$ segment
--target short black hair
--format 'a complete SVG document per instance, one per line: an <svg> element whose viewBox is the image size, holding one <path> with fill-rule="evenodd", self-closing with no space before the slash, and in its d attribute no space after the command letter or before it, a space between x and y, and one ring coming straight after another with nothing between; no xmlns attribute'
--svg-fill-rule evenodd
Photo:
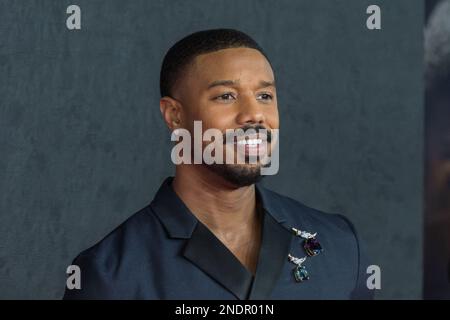
<svg viewBox="0 0 450 320"><path fill-rule="evenodd" d="M167 96L171 96L173 88L176 82L180 77L185 68L199 55L224 49L241 47L255 49L265 56L270 63L269 59L257 42L248 35L240 31L232 29L211 29L193 33L176 42L167 52L163 60L160 75L160 91L161 97Z"/></svg>

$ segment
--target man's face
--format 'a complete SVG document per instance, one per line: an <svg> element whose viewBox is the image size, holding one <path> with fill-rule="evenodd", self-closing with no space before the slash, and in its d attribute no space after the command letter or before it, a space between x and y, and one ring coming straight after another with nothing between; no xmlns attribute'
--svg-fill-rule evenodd
<svg viewBox="0 0 450 320"><path fill-rule="evenodd" d="M227 129L250 128L265 128L269 133L274 129L279 129L279 122L276 92L272 68L266 58L257 50L246 48L231 48L197 56L175 89L176 97L182 104L182 125L193 134L193 125L195 120L201 120L203 131L212 128L219 129L223 134ZM218 164L210 165L209 168L236 185L249 185L260 179L261 161L251 164ZM244 154L239 154L239 149L235 143L224 145L224 154L233 150L236 157L242 156L246 158L255 154L263 155L270 155L275 143L267 143L267 151L261 146L245 145ZM203 142L204 147L210 142Z"/></svg>

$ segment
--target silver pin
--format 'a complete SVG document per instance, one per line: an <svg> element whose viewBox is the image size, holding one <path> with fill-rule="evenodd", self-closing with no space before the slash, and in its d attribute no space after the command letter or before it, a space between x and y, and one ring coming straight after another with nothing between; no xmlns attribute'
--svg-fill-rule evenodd
<svg viewBox="0 0 450 320"><path fill-rule="evenodd" d="M295 228L292 228L292 230L294 233L296 235L304 239L311 239L316 237L317 235L317 233L314 233L314 234L304 231L299 230Z"/></svg>
<svg viewBox="0 0 450 320"><path fill-rule="evenodd" d="M299 266L301 266L303 262L307 259L307 257L299 258L295 257L290 254L288 254L288 257L289 261Z"/></svg>

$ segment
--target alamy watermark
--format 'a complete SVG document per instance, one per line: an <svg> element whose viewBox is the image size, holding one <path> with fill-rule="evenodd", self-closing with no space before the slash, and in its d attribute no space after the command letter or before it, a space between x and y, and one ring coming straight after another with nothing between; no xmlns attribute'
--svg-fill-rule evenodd
<svg viewBox="0 0 450 320"><path fill-rule="evenodd" d="M189 130L182 128L175 129L171 135L171 140L178 143L172 148L171 155L171 160L175 165L184 164L261 164L261 175L275 175L279 169L279 129L266 129L258 126L249 128L226 129L225 134L220 130L215 128L210 128L203 132L202 121L194 121L193 137ZM205 147L204 143L208 143Z"/></svg>
<svg viewBox="0 0 450 320"><path fill-rule="evenodd" d="M377 265L369 265L366 270L366 273L369 275L366 281L366 285L369 290L373 290L375 289L380 290L381 288L381 268Z"/></svg>

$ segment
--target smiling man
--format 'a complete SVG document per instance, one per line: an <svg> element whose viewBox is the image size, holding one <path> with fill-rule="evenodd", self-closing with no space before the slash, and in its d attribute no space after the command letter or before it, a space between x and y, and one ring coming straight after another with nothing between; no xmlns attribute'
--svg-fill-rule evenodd
<svg viewBox="0 0 450 320"><path fill-rule="evenodd" d="M224 163L210 163L203 160L177 163L175 176L166 179L149 205L131 217L96 245L80 254L73 263L81 269L81 289L66 289L65 299L332 299L371 298L371 293L366 286L366 262L354 229L348 220L341 215L324 213L264 188L258 183L263 176L263 169L273 164L263 160L275 154L278 144L279 116L274 72L267 56L254 40L242 32L228 29L216 29L194 33L177 42L167 53L162 64L160 79L161 98L160 108L163 119L175 137L182 130L190 132L193 144L197 133L195 122L201 121L201 135L211 129L218 130L224 138L214 142L216 146L223 144L223 148L215 149L216 154L232 160ZM201 145L193 150L183 150L181 157L194 159L198 151L202 156L209 142L202 140ZM229 139L228 130L240 132Z"/></svg>

